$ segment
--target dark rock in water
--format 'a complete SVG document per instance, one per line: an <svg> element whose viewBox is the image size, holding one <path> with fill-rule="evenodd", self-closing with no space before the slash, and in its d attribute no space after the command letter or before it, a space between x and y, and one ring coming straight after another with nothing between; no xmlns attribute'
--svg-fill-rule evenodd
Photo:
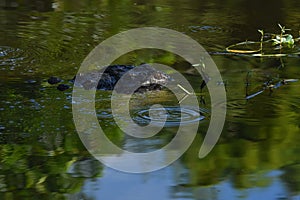
<svg viewBox="0 0 300 200"><path fill-rule="evenodd" d="M95 71L89 72L82 74L77 75L74 79L74 81L76 77L76 87L82 87L86 89L93 89L97 84L97 89L102 90L113 90L116 84L120 78L124 75L124 80L127 84L121 85L117 88L115 88L117 93L130 93L133 87L138 89L134 92L142 92L150 90L159 90L163 88L171 79L168 75L161 71L159 71L147 64L144 64L139 66L125 65L116 65L108 66L104 71ZM101 77L98 83L94 83L100 75Z"/></svg>
<svg viewBox="0 0 300 200"><path fill-rule="evenodd" d="M64 91L70 88L70 86L65 84L59 84L57 87L58 90L63 91Z"/></svg>
<svg viewBox="0 0 300 200"><path fill-rule="evenodd" d="M51 77L48 79L48 83L52 85L55 84L59 83L60 81L61 83L61 79L57 77Z"/></svg>

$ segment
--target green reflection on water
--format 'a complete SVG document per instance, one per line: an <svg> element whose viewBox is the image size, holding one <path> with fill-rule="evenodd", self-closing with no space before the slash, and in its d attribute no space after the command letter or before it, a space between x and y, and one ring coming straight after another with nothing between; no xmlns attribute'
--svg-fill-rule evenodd
<svg viewBox="0 0 300 200"><path fill-rule="evenodd" d="M245 2L241 1L163 1L159 0L145 1L66 1L53 1L59 6L52 9L52 1L20 1L1 1L0 18L0 85L1 89L0 98L0 196L9 199L31 199L36 198L63 199L80 193L85 180L102 177L102 166L88 154L77 135L72 121L70 91L63 93L46 83L48 76L60 76L67 83L73 76L88 52L104 39L121 31L136 27L151 26L159 26L174 29L187 34L194 38L210 52L223 52L226 46L246 39L257 40L257 28L275 32L279 22L289 28L297 35L300 17L297 1L277 1L270 6L260 1ZM229 180L235 188L241 189L259 187L265 188L272 183L273 179L264 175L265 171L282 170L281 179L293 196L299 194L299 136L299 114L300 108L299 83L291 83L276 90L271 96L266 92L248 101L244 100L246 74L251 70L254 74L251 80L250 92L257 92L263 82L270 78L300 78L299 65L299 58L269 59L262 59L224 55L216 55L212 57L222 73L223 79L227 81L228 111L227 121L219 143L208 157L199 161L197 156L202 139L207 127L207 121L202 123L197 137L187 153L182 157L181 162L188 168L189 176L186 181L186 187L199 187L217 184L224 180ZM111 117L109 108L103 109L108 102L104 100L109 94L100 94L98 118L105 129L109 138L116 144L128 149L149 151L159 148L172 139L175 129L167 129L146 144L136 140L130 140L116 127ZM122 64L138 64L144 62L158 62L170 65L186 75L196 88L201 82L187 64L174 55L163 52L148 51L134 52L118 59ZM153 96L153 102L161 102L167 100L162 97ZM143 100L136 107L146 108ZM205 91L206 107L209 103L207 91ZM279 67L283 62L285 67Z"/></svg>

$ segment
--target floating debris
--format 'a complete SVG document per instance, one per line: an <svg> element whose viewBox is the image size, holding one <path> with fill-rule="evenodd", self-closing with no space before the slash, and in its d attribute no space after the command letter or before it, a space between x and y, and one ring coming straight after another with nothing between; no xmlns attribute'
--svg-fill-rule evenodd
<svg viewBox="0 0 300 200"><path fill-rule="evenodd" d="M250 95L246 95L245 99L248 100L262 93L266 90L269 89L270 93L271 91L272 93L273 89L277 89L283 85L285 85L289 83L290 82L296 82L299 80L297 79L284 79L280 81L274 84L273 85L272 81L268 81L264 83L262 89L259 91Z"/></svg>

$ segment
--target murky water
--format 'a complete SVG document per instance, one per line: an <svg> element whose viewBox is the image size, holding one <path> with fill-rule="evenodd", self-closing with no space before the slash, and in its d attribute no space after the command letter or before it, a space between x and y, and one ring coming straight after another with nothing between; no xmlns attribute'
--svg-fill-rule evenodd
<svg viewBox="0 0 300 200"><path fill-rule="evenodd" d="M259 41L260 35L257 30L262 29L267 33L280 33L278 22L291 30L287 32L299 38L300 7L297 0L273 1L204 1L190 0L168 1L109 1L59 1L0 1L0 192L0 199L196 199L300 199L300 167L299 163L300 141L299 115L300 109L299 81L289 82L277 88L266 88L266 83L278 83L284 79L300 79L300 58L297 54L281 57L258 57L225 52L227 46L246 40ZM55 85L48 84L47 79L51 76L57 76L63 79L63 84L71 85L70 81L89 52L102 41L111 36L122 31L145 26L163 27L176 30L188 35L201 44L210 54L222 74L223 82L215 81L215 85L225 85L227 94L227 115L224 129L218 143L207 157L199 160L198 153L210 121L210 98L207 89L200 91L201 76L181 58L170 53L153 50L144 50L132 52L119 58L115 62L121 64L137 64L155 62L168 65L182 73L196 90L200 110L192 108L180 108L173 94L166 92L155 92L144 94L138 94L131 99L132 119L142 126L148 125L150 119L149 108L155 104L165 105L165 110L155 107L151 116L165 116L167 120L165 128L158 134L148 139L138 139L125 135L115 123L110 106L111 91L99 91L96 95L96 115L108 138L121 148L135 152L150 152L161 148L170 142L178 130L180 121L186 126L200 121L197 135L192 145L180 159L171 165L159 171L143 174L129 174L116 171L103 165L90 155L79 138L75 128L72 116L72 88L63 92L57 90ZM286 53L299 53L299 40L294 48ZM163 125L157 120L157 126Z"/></svg>

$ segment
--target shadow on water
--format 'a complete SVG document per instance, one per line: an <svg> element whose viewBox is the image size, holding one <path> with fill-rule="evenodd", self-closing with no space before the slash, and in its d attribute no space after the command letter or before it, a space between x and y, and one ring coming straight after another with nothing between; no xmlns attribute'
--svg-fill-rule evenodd
<svg viewBox="0 0 300 200"><path fill-rule="evenodd" d="M300 57L264 58L237 55L225 52L226 46L247 40L258 40L257 28L270 32L278 32L278 22L291 29L292 34L298 36L300 15L298 1L292 0L268 2L254 1L199 1L193 0L167 1L113 1L109 0L72 2L67 0L43 1L36 0L18 1L0 0L0 179L0 199L121 199L162 199L252 199L256 198L271 199L295 199L300 198L299 178L300 174L299 165L299 116L300 109L299 82L293 82L280 86L272 91L266 90L247 100L246 97L261 90L265 82L300 78ZM153 104L165 102L168 117L167 126L159 134L151 138L142 140L126 136L117 126L113 118L110 107L111 92L97 91L96 109L97 117L107 136L117 145L133 152L146 152L158 150L172 140L182 117L186 126L196 120L201 120L197 136L189 149L177 162L162 170L148 174L136 175L120 173L103 166L90 155L77 135L72 118L71 89L62 92L46 82L50 76L59 76L68 85L82 61L90 51L103 40L121 31L143 26L156 26L174 29L190 36L201 44L211 55L222 75L223 83L216 81L212 84L226 84L227 100L227 114L225 126L218 143L208 156L200 160L197 156L209 123L210 99L206 88L198 99L203 110L198 111L190 108L179 108L173 99L165 93L160 93L133 98L131 103L132 117L138 124L146 125L149 121L149 107ZM189 65L170 53L149 50L132 52L115 61L124 64L136 64L151 62L158 62L170 65L183 74L198 93L202 79ZM159 108L155 113L161 117Z"/></svg>

